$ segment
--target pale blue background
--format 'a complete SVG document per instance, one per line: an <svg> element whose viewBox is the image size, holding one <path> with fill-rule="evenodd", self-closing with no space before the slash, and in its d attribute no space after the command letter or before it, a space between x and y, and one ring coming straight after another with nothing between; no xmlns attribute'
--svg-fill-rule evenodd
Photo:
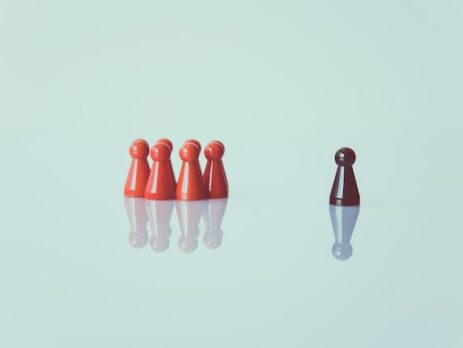
<svg viewBox="0 0 463 348"><path fill-rule="evenodd" d="M394 347L459 347L463 346L461 256L462 234L461 211L462 60L463 8L462 1L117 1L0 1L0 137L1 159L0 190L0 347L33 347ZM127 240L129 226L123 206L122 190L130 159L127 152L131 139L144 136L150 143L161 137L170 137L175 145L173 165L179 172L178 147L185 139L195 137L204 143L217 137L228 147L224 160L232 191L223 224L224 244L214 252L200 245L193 254L183 254L176 245L179 232L175 214L170 248L164 253L132 248ZM355 168L363 203L353 240L354 256L343 263L333 258L330 250L334 239L326 203L335 171L333 156L339 146L352 146L359 156Z"/></svg>

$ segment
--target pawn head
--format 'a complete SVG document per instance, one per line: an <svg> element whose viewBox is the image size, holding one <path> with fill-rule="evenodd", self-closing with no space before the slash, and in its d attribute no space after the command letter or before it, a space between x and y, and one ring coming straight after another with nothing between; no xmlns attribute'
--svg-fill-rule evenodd
<svg viewBox="0 0 463 348"><path fill-rule="evenodd" d="M332 248L332 255L337 259L341 261L346 260L350 258L353 252L353 250L351 244L335 243Z"/></svg>
<svg viewBox="0 0 463 348"><path fill-rule="evenodd" d="M169 139L165 138L163 138L159 139L156 143L159 143L164 144L168 146L171 152L173 149L173 145L171 141Z"/></svg>
<svg viewBox="0 0 463 348"><path fill-rule="evenodd" d="M219 141L211 141L206 147L204 151L205 157L209 160L219 160L223 157L225 149L224 145Z"/></svg>
<svg viewBox="0 0 463 348"><path fill-rule="evenodd" d="M145 158L148 156L149 152L149 146L147 142L143 139L135 139L131 144L129 148L129 153L132 158L141 159Z"/></svg>
<svg viewBox="0 0 463 348"><path fill-rule="evenodd" d="M199 141L195 139L189 139L185 141L184 144L188 143L192 143L196 145L199 149L200 152L201 150L201 145Z"/></svg>
<svg viewBox="0 0 463 348"><path fill-rule="evenodd" d="M198 159L200 151L200 149L196 144L191 142L188 142L183 145L182 146L179 151L180 158L184 161L190 162Z"/></svg>
<svg viewBox="0 0 463 348"><path fill-rule="evenodd" d="M355 153L351 148L345 147L338 150L335 155L335 160L338 165L345 166L349 166L353 165L356 159L356 157Z"/></svg>
<svg viewBox="0 0 463 348"><path fill-rule="evenodd" d="M166 144L162 143L156 143L151 149L151 158L155 161L165 161L169 160L171 152L170 148Z"/></svg>

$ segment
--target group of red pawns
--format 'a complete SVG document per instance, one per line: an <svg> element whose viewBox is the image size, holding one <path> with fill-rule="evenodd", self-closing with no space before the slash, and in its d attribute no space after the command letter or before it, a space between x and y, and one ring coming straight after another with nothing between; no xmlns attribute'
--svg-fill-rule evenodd
<svg viewBox="0 0 463 348"><path fill-rule="evenodd" d="M206 168L202 173L199 161L201 146L197 140L191 139L184 142L179 151L180 158L183 161L178 179L176 182L170 158L173 148L172 141L164 138L157 141L150 151L148 142L143 139L135 139L129 147L129 152L132 158L124 190L125 197L142 197L152 200L196 200L220 198L228 198L228 184L222 161L225 149L223 143L216 140L209 143L204 150L204 154L207 160ZM153 161L151 170L147 159L149 153Z"/></svg>

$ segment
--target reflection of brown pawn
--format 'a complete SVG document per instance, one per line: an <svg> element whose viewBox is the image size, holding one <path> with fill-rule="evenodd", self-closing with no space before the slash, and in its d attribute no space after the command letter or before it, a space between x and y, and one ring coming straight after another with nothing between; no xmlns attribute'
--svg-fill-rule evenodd
<svg viewBox="0 0 463 348"><path fill-rule="evenodd" d="M127 214L130 226L129 243L133 246L137 248L142 248L147 244L148 240L148 233L146 228L147 226L148 218L146 213L144 199L142 198L124 197L124 201Z"/></svg>
<svg viewBox="0 0 463 348"><path fill-rule="evenodd" d="M228 199L213 199L208 201L207 205L204 210L203 216L203 220L205 225L205 233L203 239L204 245L210 249L216 249L221 245L223 237L223 232L221 226L225 211Z"/></svg>
<svg viewBox="0 0 463 348"><path fill-rule="evenodd" d="M174 200L158 201L152 201L146 200L145 203L147 213L152 234L150 241L150 247L155 251L161 252L165 250L169 247L169 239L171 232L170 222L173 210L174 204Z"/></svg>
<svg viewBox="0 0 463 348"><path fill-rule="evenodd" d="M342 206L356 206L360 204L360 196L352 166L356 159L355 152L351 149L346 147L338 150L335 155L335 160L338 166L335 178L333 184L330 196L330 204Z"/></svg>
<svg viewBox="0 0 463 348"><path fill-rule="evenodd" d="M178 243L180 249L184 252L189 253L196 250L198 244L197 240L200 232L199 228L199 224L202 214L205 201L176 201L176 207L181 233Z"/></svg>

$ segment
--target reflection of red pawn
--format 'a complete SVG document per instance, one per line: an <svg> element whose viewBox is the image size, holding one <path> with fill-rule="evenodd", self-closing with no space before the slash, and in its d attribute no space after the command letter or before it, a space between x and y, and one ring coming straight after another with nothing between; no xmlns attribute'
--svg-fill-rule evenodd
<svg viewBox="0 0 463 348"><path fill-rule="evenodd" d="M203 177L203 185L205 188L209 198L226 198L228 195L228 184L222 160L225 149L224 145L219 141L211 141L206 147L204 153L207 159L207 162Z"/></svg>
<svg viewBox="0 0 463 348"><path fill-rule="evenodd" d="M132 161L129 170L125 186L124 192L125 196L134 197L143 197L147 180L149 176L150 172L149 163L148 165L147 157L149 153L149 145L145 140L141 139L135 139L132 143L129 149L129 152L132 158Z"/></svg>
<svg viewBox="0 0 463 348"><path fill-rule="evenodd" d="M186 142L180 149L179 153L180 157L183 161L178 181L176 193L176 198L180 200L198 200L206 198L205 191L203 187L201 170L198 158L200 151L197 145L192 142Z"/></svg>
<svg viewBox="0 0 463 348"><path fill-rule="evenodd" d="M145 190L145 198L153 200L171 200L175 199L176 193L176 183L170 159L171 149L167 143L159 142L153 146L151 150L151 156L153 160L153 163L150 175Z"/></svg>

